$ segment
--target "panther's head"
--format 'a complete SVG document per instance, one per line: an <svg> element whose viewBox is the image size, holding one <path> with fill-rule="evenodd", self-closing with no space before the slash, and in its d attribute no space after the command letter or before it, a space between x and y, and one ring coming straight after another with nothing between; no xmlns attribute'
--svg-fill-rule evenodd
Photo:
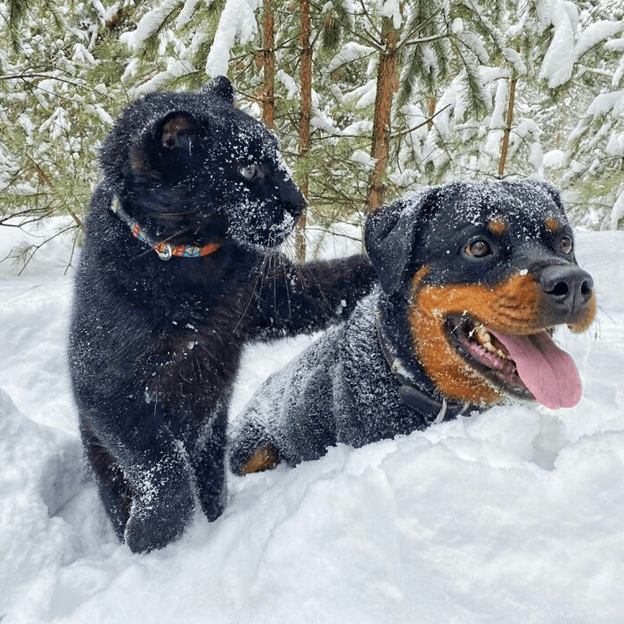
<svg viewBox="0 0 624 624"><path fill-rule="evenodd" d="M197 93L155 93L147 96L124 111L102 149L101 163L106 177L126 212L154 236L177 244L202 245L230 241L266 246L278 245L289 234L305 207L305 199L290 177L281 155L278 140L268 128L233 105L234 91L228 79L222 76L211 81L205 89Z"/></svg>

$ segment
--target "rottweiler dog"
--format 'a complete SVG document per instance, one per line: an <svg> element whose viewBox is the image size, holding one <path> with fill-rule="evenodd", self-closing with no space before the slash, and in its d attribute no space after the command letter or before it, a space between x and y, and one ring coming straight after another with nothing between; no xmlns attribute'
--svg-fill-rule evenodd
<svg viewBox="0 0 624 624"><path fill-rule="evenodd" d="M283 461L292 465L324 455L327 448L341 442L356 447L425 428L432 424L483 409L509 398L536 401L551 408L571 407L581 398L581 380L572 358L550 339L554 327L564 324L576 333L587 329L595 316L596 302L592 277L578 266L574 254L574 238L559 194L553 186L532 181L456 184L428 188L369 215L365 230L366 248L379 277L379 284L343 324L332 329L280 372L267 379L233 425L230 459L233 472L238 475L268 469Z"/></svg>

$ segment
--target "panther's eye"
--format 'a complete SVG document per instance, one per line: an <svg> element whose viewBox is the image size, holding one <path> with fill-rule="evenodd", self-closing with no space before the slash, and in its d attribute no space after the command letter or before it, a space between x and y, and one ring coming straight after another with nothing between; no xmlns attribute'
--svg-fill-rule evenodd
<svg viewBox="0 0 624 624"><path fill-rule="evenodd" d="M562 253L567 254L571 253L573 246L573 242L571 236L565 236L560 239L559 243L560 249Z"/></svg>
<svg viewBox="0 0 624 624"><path fill-rule="evenodd" d="M239 166L238 172L241 176L247 180L252 181L259 178L264 177L264 173L262 169L259 165L255 164L251 164L249 165Z"/></svg>
<svg viewBox="0 0 624 624"><path fill-rule="evenodd" d="M491 245L487 241L483 239L478 239L471 242L464 248L464 252L467 256L477 258L482 258L491 255L493 252Z"/></svg>

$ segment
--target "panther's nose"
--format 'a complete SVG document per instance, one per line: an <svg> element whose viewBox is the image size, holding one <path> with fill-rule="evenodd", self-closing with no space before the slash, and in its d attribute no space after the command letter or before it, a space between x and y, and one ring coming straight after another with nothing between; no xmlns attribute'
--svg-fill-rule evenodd
<svg viewBox="0 0 624 624"><path fill-rule="evenodd" d="M307 204L306 200L303 194L292 180L288 180L280 187L279 191L280 201L285 208L296 220L303 214Z"/></svg>
<svg viewBox="0 0 624 624"><path fill-rule="evenodd" d="M544 267L539 273L538 282L542 291L546 296L544 300L548 313L554 316L554 321L560 323L574 321L575 317L587 306L592 296L594 283L592 277L585 271L573 264L557 264Z"/></svg>

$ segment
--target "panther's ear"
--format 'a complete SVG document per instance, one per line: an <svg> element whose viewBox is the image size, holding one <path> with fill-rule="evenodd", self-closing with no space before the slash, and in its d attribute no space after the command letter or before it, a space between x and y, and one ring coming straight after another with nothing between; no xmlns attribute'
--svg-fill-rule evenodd
<svg viewBox="0 0 624 624"><path fill-rule="evenodd" d="M419 229L419 224L424 222L428 215L426 210L437 196L437 188L433 187L415 196L397 200L390 205L377 210L368 216L365 225L365 246L372 263L376 270L383 290L387 294L392 294L399 288L408 264L411 258Z"/></svg>
<svg viewBox="0 0 624 624"><path fill-rule="evenodd" d="M198 124L193 116L185 111L173 111L152 123L145 131L137 142L130 149L130 164L135 175L142 177L158 177L163 173L163 169L171 170L172 162L181 151L185 154L190 154L192 150L193 140L198 130Z"/></svg>
<svg viewBox="0 0 624 624"><path fill-rule="evenodd" d="M206 93L219 97L232 104L234 103L234 89L232 84L226 76L220 75L210 80L203 90Z"/></svg>
<svg viewBox="0 0 624 624"><path fill-rule="evenodd" d="M177 111L168 114L158 123L154 135L156 141L163 150L173 150L181 148L187 149L192 136L196 131L198 126L192 115L183 111Z"/></svg>

